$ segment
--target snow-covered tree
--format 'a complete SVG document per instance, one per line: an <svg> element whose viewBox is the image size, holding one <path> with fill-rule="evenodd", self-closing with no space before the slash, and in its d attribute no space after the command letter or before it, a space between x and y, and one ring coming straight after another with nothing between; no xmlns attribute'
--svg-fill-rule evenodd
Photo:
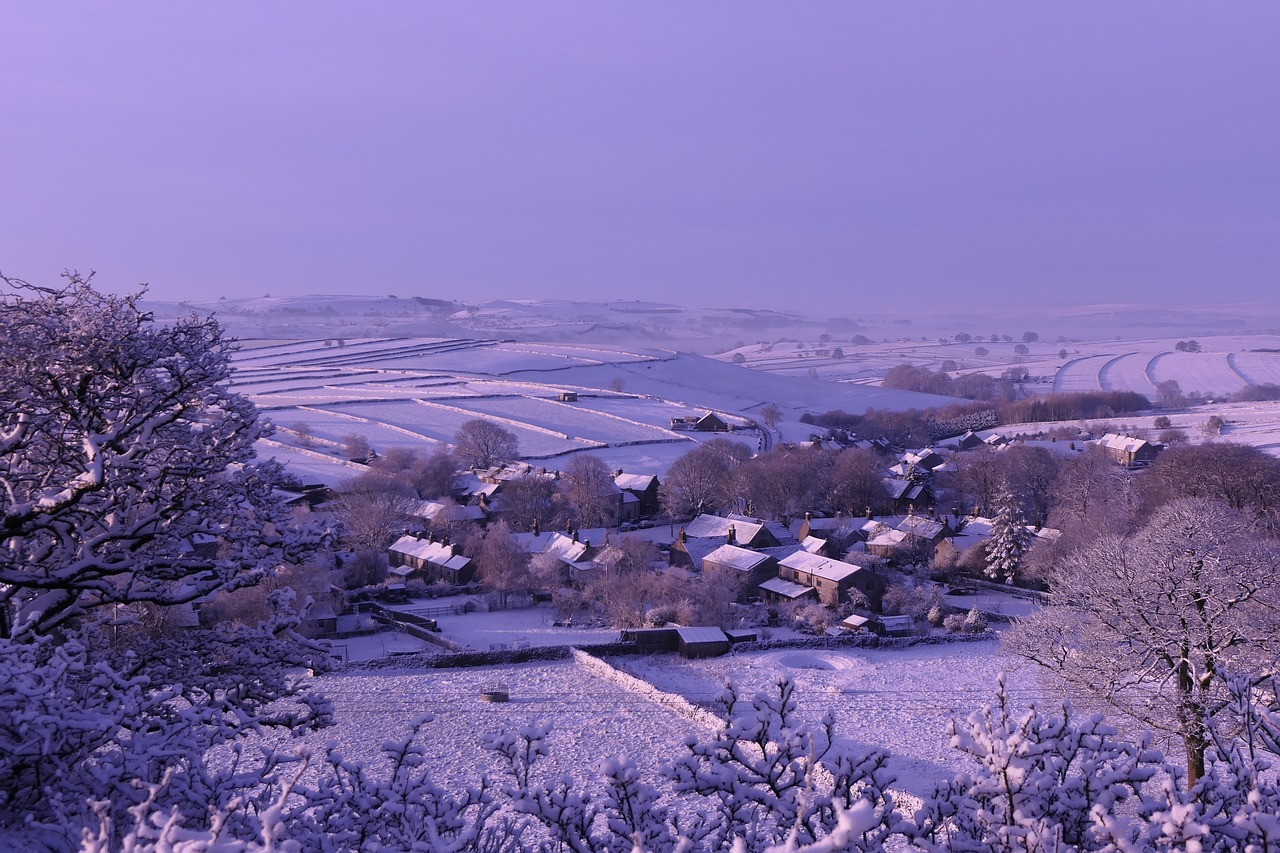
<svg viewBox="0 0 1280 853"><path fill-rule="evenodd" d="M1143 742L1132 744L1119 740L1115 729L1104 724L1100 716L1081 716L1068 705L1048 714L1034 707L1024 711L1015 710L1001 677L994 703L949 726L952 746L972 759L973 769L939 783L915 817L912 833L916 847L932 853L956 851L988 851L995 853L1019 851L1146 850L1135 838L1137 828L1125 821L1127 845L1110 849L1106 845L1116 839L1104 836L1117 829L1117 804L1126 806L1140 799L1149 784L1169 774L1160 754Z"/></svg>
<svg viewBox="0 0 1280 853"><path fill-rule="evenodd" d="M85 279L72 274L62 289L43 288L5 279L12 289L0 306L0 459L4 547L0 549L0 611L13 619L0 634L46 633L104 609L137 602L170 605L190 602L227 586L247 584L291 554L289 514L272 492L282 475L277 465L253 463L254 443L265 431L250 400L228 390L231 345L213 319L188 318L160 327L137 304L140 294L118 297L96 293ZM215 557L189 546L195 534L218 538L223 545Z"/></svg>
<svg viewBox="0 0 1280 853"><path fill-rule="evenodd" d="M208 749L274 727L297 733L329 721L328 704L304 692L295 673L321 665L326 654L300 637L292 592L283 588L272 598L272 616L261 627L175 627L180 605L256 583L283 562L299 562L326 537L323 531L297 528L275 491L283 476L278 464L254 462L254 441L266 432L251 402L227 389L232 345L214 320L191 317L160 327L137 304L141 294L119 297L100 294L82 277L70 273L63 288L42 288L5 278L12 291L0 300L0 573L0 782L0 811L38 825L44 820L71 827L86 819L94 801L117 819L147 795L146 785L169 773L164 803L200 820L231 801L248 779L205 764Z"/></svg>
<svg viewBox="0 0 1280 853"><path fill-rule="evenodd" d="M894 780L886 768L888 754L880 750L853 751L836 739L834 717L829 713L812 725L800 719L794 681L785 680L747 700L730 685L719 699L726 718L726 727L708 740L689 739L689 752L664 771L679 793L695 794L710 800L715 811L703 815L710 822L700 830L712 849L723 849L736 840L744 851L766 850L788 842L798 845L810 844L831 834L845 812L856 810L864 819L856 836L842 839L841 851L881 851L886 840L900 828L889 787Z"/></svg>
<svg viewBox="0 0 1280 853"><path fill-rule="evenodd" d="M1032 538L1020 508L1012 495L1005 491L998 500L996 516L993 520L991 536L986 547L986 564L985 573L989 578L1011 584L1023 562Z"/></svg>
<svg viewBox="0 0 1280 853"><path fill-rule="evenodd" d="M1105 536L1067 558L1051 580L1053 605L1019 621L1004 637L1005 648L1046 668L1062 682L1070 694L1098 700L1156 730L1172 735L1186 752L1189 785L1204 775L1209 738L1205 717L1222 706L1227 671L1268 672L1280 652L1280 547L1251 515L1211 500L1184 498L1163 505L1133 536Z"/></svg>

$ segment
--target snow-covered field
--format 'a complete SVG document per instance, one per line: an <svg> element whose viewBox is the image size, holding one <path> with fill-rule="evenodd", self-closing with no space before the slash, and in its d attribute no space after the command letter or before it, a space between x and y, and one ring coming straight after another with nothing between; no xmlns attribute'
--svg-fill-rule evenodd
<svg viewBox="0 0 1280 853"><path fill-rule="evenodd" d="M366 672L356 668L319 677L315 686L334 701L339 725L310 737L317 743L337 741L352 758L375 760L377 744L407 729L410 718L425 711L436 716L426 731L428 752L437 782L453 785L473 780L497 767L479 745L485 733L551 721L551 770L587 774L609 756L629 756L654 778L657 768L679 753L685 736L700 729L698 722L673 712L644 691L629 690L572 660L567 661L449 670L380 669ZM920 795L942 776L964 769L963 759L950 748L945 727L992 699L998 673L1005 672L1011 697L1022 706L1042 696L1030 675L999 656L995 640L896 649L795 649L737 654L694 662L670 654L612 659L611 663L664 691L681 695L698 705L711 702L729 679L747 695L770 689L783 676L796 681L801 717L814 723L829 710L835 714L838 732L850 745L888 749L900 788ZM510 691L510 703L483 703L480 692L500 686Z"/></svg>

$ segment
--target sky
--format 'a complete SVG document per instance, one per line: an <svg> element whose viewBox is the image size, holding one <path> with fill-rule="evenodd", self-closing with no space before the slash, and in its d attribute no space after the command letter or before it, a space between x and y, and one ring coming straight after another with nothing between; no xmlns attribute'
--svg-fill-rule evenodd
<svg viewBox="0 0 1280 853"><path fill-rule="evenodd" d="M1274 300L1280 272L1280 9L1275 0L1030 3L969 0L768 2L420 2L32 3L0 0L0 274L51 284L63 269L96 270L99 284L123 291L145 281L153 298L174 300L320 293L417 295L454 299L649 299L695 306L800 308L848 315L869 304L1040 306L1166 300L1178 303Z"/></svg>

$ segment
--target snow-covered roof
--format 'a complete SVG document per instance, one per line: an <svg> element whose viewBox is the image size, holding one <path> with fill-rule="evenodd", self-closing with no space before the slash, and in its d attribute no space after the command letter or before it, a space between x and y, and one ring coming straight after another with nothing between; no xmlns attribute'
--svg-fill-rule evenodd
<svg viewBox="0 0 1280 853"><path fill-rule="evenodd" d="M809 517L806 520L811 531L821 530L826 531L835 531L848 524L849 518L844 518Z"/></svg>
<svg viewBox="0 0 1280 853"><path fill-rule="evenodd" d="M773 578L758 585L759 589L790 599L795 599L815 592L814 588L780 578Z"/></svg>
<svg viewBox="0 0 1280 853"><path fill-rule="evenodd" d="M678 627L676 631L681 640L686 643L728 643L728 636L719 627L711 627L697 626L695 627Z"/></svg>
<svg viewBox="0 0 1280 853"><path fill-rule="evenodd" d="M748 542L755 538L765 525L761 520L732 515L725 517L703 514L688 523L684 528L686 536L690 538L710 538L727 537L730 527L734 528L736 541Z"/></svg>
<svg viewBox="0 0 1280 853"><path fill-rule="evenodd" d="M656 478L655 475L629 474L623 473L614 476L614 483L621 489L628 491L645 491L650 488Z"/></svg>
<svg viewBox="0 0 1280 853"><path fill-rule="evenodd" d="M817 553L827 546L827 540L812 536L808 536L800 543L802 548L809 553Z"/></svg>
<svg viewBox="0 0 1280 853"><path fill-rule="evenodd" d="M452 569L460 569L468 565L471 561L469 557L454 553L454 546L434 541L420 539L409 534L397 540L390 548L392 552L416 558L437 565Z"/></svg>
<svg viewBox="0 0 1280 853"><path fill-rule="evenodd" d="M896 478L883 478L883 482L891 498L895 500L909 499L914 500L919 497L923 490L923 486L910 481Z"/></svg>
<svg viewBox="0 0 1280 853"><path fill-rule="evenodd" d="M511 539L518 549L527 554L551 553L569 562L575 562L584 558L590 542L601 544L606 540L602 529L598 531L579 531L577 541L570 535L556 531L535 533L523 532L511 534ZM594 540L590 534L594 532L599 534Z"/></svg>
<svg viewBox="0 0 1280 853"><path fill-rule="evenodd" d="M1097 445L1130 453L1138 451L1150 443L1144 439L1118 434L1108 433L1096 441Z"/></svg>
<svg viewBox="0 0 1280 853"><path fill-rule="evenodd" d="M803 572L825 580L836 582L842 581L862 569L861 567L801 550L781 560L780 565L785 566L798 572Z"/></svg>
<svg viewBox="0 0 1280 853"><path fill-rule="evenodd" d="M920 538L932 540L942 534L945 527L943 523L920 516L909 515L898 524L896 529L903 532Z"/></svg>
<svg viewBox="0 0 1280 853"><path fill-rule="evenodd" d="M886 547L895 547L901 544L906 538L908 534L902 531L894 529L883 531L869 539L866 544L869 546Z"/></svg>
<svg viewBox="0 0 1280 853"><path fill-rule="evenodd" d="M408 514L415 517L433 521L445 508L445 504L439 501L429 500L421 500L414 503L409 510Z"/></svg>
<svg viewBox="0 0 1280 853"><path fill-rule="evenodd" d="M725 544L703 556L703 565L709 560L720 565L726 566L740 572L749 572L771 557L767 554L733 545Z"/></svg>

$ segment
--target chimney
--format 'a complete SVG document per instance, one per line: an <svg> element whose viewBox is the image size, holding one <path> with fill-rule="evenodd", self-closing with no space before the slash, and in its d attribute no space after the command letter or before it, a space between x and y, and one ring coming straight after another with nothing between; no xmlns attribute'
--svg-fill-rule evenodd
<svg viewBox="0 0 1280 853"><path fill-rule="evenodd" d="M866 506L865 511L865 515L866 519L870 520L874 519L874 514L870 506Z"/></svg>
<svg viewBox="0 0 1280 853"><path fill-rule="evenodd" d="M572 530L572 541L576 543L579 541L579 534L577 530Z"/></svg>
<svg viewBox="0 0 1280 853"><path fill-rule="evenodd" d="M684 527L682 527L679 533L678 540L680 543L684 543L687 541L687 537L686 532Z"/></svg>
<svg viewBox="0 0 1280 853"><path fill-rule="evenodd" d="M736 533L734 525L730 525L728 529L727 540L727 544L731 545L736 544Z"/></svg>
<svg viewBox="0 0 1280 853"><path fill-rule="evenodd" d="M804 519L806 523L811 521L811 513L807 510L804 515Z"/></svg>
<svg viewBox="0 0 1280 853"><path fill-rule="evenodd" d="M539 520L535 518L532 525L532 532L534 536L540 535L540 524Z"/></svg>
<svg viewBox="0 0 1280 853"><path fill-rule="evenodd" d="M459 544L455 543L450 546L451 555L456 556L461 555L461 548Z"/></svg>

